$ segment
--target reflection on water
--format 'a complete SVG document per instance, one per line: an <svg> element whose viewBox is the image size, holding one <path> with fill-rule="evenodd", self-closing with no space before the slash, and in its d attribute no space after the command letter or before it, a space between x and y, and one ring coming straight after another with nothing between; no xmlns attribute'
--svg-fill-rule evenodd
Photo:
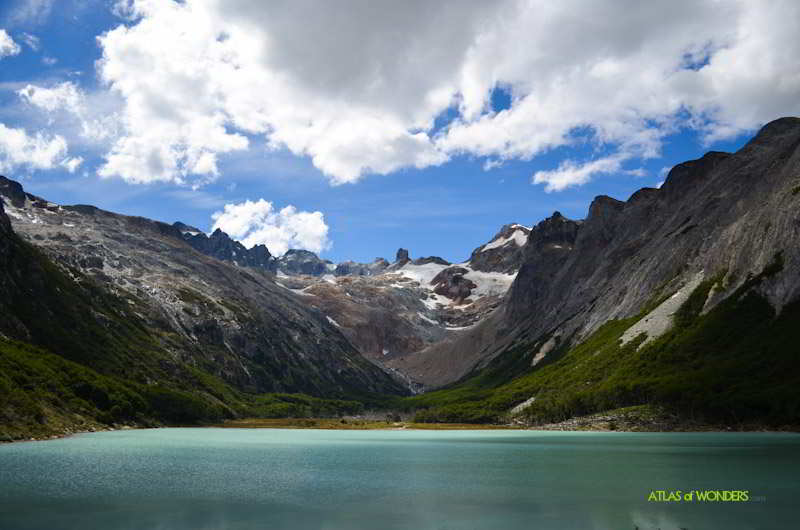
<svg viewBox="0 0 800 530"><path fill-rule="evenodd" d="M74 529L78 528L200 530L265 528L276 529L561 529L640 530L793 528L800 462L800 436L788 434L734 433L673 434L575 433L503 431L333 431L201 429L162 429L89 434L56 441L15 444L0 447L0 529ZM647 502L651 490L747 490L761 502Z"/></svg>

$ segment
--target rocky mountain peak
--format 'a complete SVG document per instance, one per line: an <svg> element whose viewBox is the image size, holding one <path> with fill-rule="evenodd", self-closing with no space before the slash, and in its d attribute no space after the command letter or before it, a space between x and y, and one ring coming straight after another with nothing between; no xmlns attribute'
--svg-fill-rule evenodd
<svg viewBox="0 0 800 530"><path fill-rule="evenodd" d="M265 245L257 245L249 250L239 242L232 239L224 232L218 228L209 237L205 233L198 229L180 222L175 222L171 227L178 232L176 236L182 239L196 250L202 253L223 261L232 262L238 265L260 268L270 271L275 271L275 261Z"/></svg>
<svg viewBox="0 0 800 530"><path fill-rule="evenodd" d="M432 263L442 265L450 265L450 262L438 256L428 256L426 257L421 257L413 260L412 263L415 265L423 265Z"/></svg>
<svg viewBox="0 0 800 530"><path fill-rule="evenodd" d="M557 243L573 244L579 228L584 222L570 219L556 211L553 215L541 221L531 229L529 236L530 247L535 248L540 248L546 244Z"/></svg>
<svg viewBox="0 0 800 530"><path fill-rule="evenodd" d="M721 163L728 159L732 155L729 153L713 151L707 153L702 157L698 159L684 162L673 167L669 172L661 188L664 192L668 200L675 200L690 192L697 185L704 181L707 176Z"/></svg>
<svg viewBox="0 0 800 530"><path fill-rule="evenodd" d="M200 233L203 231L195 227L188 225L185 224L181 222L176 222L172 224L174 225L173 226L182 232L191 232Z"/></svg>
<svg viewBox="0 0 800 530"><path fill-rule="evenodd" d="M372 263L366 264L353 261L347 261L339 263L334 270L334 276L373 276L379 274L385 270L390 266L389 262L381 257L377 257Z"/></svg>
<svg viewBox="0 0 800 530"><path fill-rule="evenodd" d="M747 146L762 144L772 144L781 139L779 138L787 135L791 136L800 132L800 118L796 117L783 117L772 121L763 126L755 136L748 142Z"/></svg>
<svg viewBox="0 0 800 530"><path fill-rule="evenodd" d="M310 251L302 249L290 249L281 257L277 259L277 270L286 274L299 274L315 276L320 276L335 269L330 261L321 259L314 253Z"/></svg>
<svg viewBox="0 0 800 530"><path fill-rule="evenodd" d="M0 175L0 194L6 197L11 201L12 205L19 208L25 205L26 195L21 184L17 182Z"/></svg>
<svg viewBox="0 0 800 530"><path fill-rule="evenodd" d="M641 188L632 194L626 203L626 207L630 207L632 205L647 201L651 201L657 198L660 192L658 188Z"/></svg>
<svg viewBox="0 0 800 530"><path fill-rule="evenodd" d="M493 272L512 273L519 269L523 254L523 248L527 243L531 229L518 223L504 224L489 242L473 250L469 262L473 269L485 272Z"/></svg>
<svg viewBox="0 0 800 530"><path fill-rule="evenodd" d="M615 216L619 212L622 210L625 204L624 202L605 195L600 195L595 198L590 205L587 220L587 222L596 222L600 220L604 221Z"/></svg>
<svg viewBox="0 0 800 530"><path fill-rule="evenodd" d="M403 248L399 248L396 254L395 263L399 263L397 264L404 263L410 261L409 251L408 250Z"/></svg>

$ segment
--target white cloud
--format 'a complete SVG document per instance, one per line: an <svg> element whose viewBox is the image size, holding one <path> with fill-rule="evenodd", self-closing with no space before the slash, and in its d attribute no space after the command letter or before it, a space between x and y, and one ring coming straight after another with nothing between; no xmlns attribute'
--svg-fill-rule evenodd
<svg viewBox="0 0 800 530"><path fill-rule="evenodd" d="M16 43L6 31L5 29L0 29L0 59L5 57L19 54L21 50L20 46Z"/></svg>
<svg viewBox="0 0 800 530"><path fill-rule="evenodd" d="M26 33L22 33L20 37L23 42L33 51L38 51L41 46L40 39L36 36L32 34Z"/></svg>
<svg viewBox="0 0 800 530"><path fill-rule="evenodd" d="M549 192L556 191L561 191L569 187L581 185L589 181L594 174L606 174L620 171L622 163L627 156L616 155L595 160L583 164L579 164L571 160L567 160L561 163L556 170L538 171L534 175L531 181L535 184L545 184L545 191Z"/></svg>
<svg viewBox="0 0 800 530"><path fill-rule="evenodd" d="M65 82L50 88L42 87L29 84L16 92L23 100L44 110L51 112L62 109L77 114L81 113L83 109L83 96L81 92L75 84L70 82Z"/></svg>
<svg viewBox="0 0 800 530"><path fill-rule="evenodd" d="M71 173L74 173L79 166L83 163L84 159L81 157L70 157L62 161L60 165L66 169Z"/></svg>
<svg viewBox="0 0 800 530"><path fill-rule="evenodd" d="M48 136L40 132L30 136L24 129L8 127L0 122L0 172L9 173L19 168L24 168L30 170L43 170L63 167L72 173L83 159L67 158L67 142L60 135Z"/></svg>
<svg viewBox="0 0 800 530"><path fill-rule="evenodd" d="M218 211L211 215L214 222L212 230L220 229L249 248L257 244L265 244L272 254L281 255L291 248L306 249L317 253L330 248L331 244L328 238L328 228L320 211L311 212L297 211L292 204L276 211L272 203L263 199L254 202L249 200L236 204L226 204L223 211Z"/></svg>
<svg viewBox="0 0 800 530"><path fill-rule="evenodd" d="M622 171L626 174L637 177L643 177L648 175L648 171L643 168L637 168L633 169L630 169Z"/></svg>
<svg viewBox="0 0 800 530"><path fill-rule="evenodd" d="M29 84L17 91L17 95L25 102L50 114L52 124L58 113L62 112L75 117L80 128L79 133L81 137L93 142L109 141L118 136L118 114L108 111L109 103L104 100L109 98L106 94L100 93L93 95L91 99L73 82L63 82L52 87L45 87Z"/></svg>
<svg viewBox="0 0 800 530"><path fill-rule="evenodd" d="M55 0L21 0L16 2L16 6L10 10L7 18L11 25L24 24L22 25L37 24L43 24L49 16Z"/></svg>
<svg viewBox="0 0 800 530"><path fill-rule="evenodd" d="M483 167L483 171L490 171L496 168L503 166L505 161L501 159L495 159L489 158L484 162Z"/></svg>
<svg viewBox="0 0 800 530"><path fill-rule="evenodd" d="M502 160L527 160L558 147L586 142L602 148L607 160L571 160L556 170L536 173L550 191L589 181L594 173L622 170L610 162L658 157L663 139L685 125L700 131L707 142L748 131L781 115L800 115L800 43L794 22L800 18L800 4L790 0L766 2L695 0L638 3L528 0L460 0L389 2L337 2L233 0L121 0L114 8L127 22L98 38L103 52L97 69L103 83L124 102L118 120L123 129L109 150L100 174L133 182L169 181L198 185L216 178L221 157L265 143L307 157L336 184L354 182L366 175L440 164L457 155L487 157L487 170ZM498 112L490 109L491 92L498 85L511 95L511 107ZM435 119L445 113L456 116L448 126L434 128Z"/></svg>

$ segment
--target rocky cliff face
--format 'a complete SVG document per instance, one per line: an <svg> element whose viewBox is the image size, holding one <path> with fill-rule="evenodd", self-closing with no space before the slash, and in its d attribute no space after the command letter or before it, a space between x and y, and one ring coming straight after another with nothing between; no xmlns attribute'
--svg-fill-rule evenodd
<svg viewBox="0 0 800 530"><path fill-rule="evenodd" d="M372 276L380 274L390 266L390 263L382 257L378 257L371 263L367 264L350 261L340 262L336 267L334 271L334 276Z"/></svg>
<svg viewBox="0 0 800 530"><path fill-rule="evenodd" d="M378 258L366 273L356 266L337 267L334 275L284 274L280 269L275 283L300 296L305 303L320 310L357 348L362 354L406 380L412 389L421 388L414 378L407 377L402 363L405 356L413 354L441 341L457 336L489 315L497 306L513 280L515 272L486 272L474 270L468 262L456 266L437 256L412 259L408 250L399 249L395 263L390 264Z"/></svg>
<svg viewBox="0 0 800 530"><path fill-rule="evenodd" d="M320 276L327 273L331 273L335 270L335 266L329 261L320 259L317 255L310 251L297 249L290 249L281 257L277 261L277 270L282 273L288 275L300 275Z"/></svg>
<svg viewBox="0 0 800 530"><path fill-rule="evenodd" d="M360 355L336 326L294 294L274 284L273 277L258 268L231 265L197 252L187 245L179 228L141 218L118 215L88 206L62 207L31 195L19 195L19 185L0 178L0 195L15 232L37 247L73 282L95 286L97 291L133 316L143 327L156 352L165 371L178 373L188 365L206 369L238 388L256 392L283 391L332 396L368 392L402 392L402 385ZM21 321L25 329L42 329L33 312ZM17 281L14 292L24 292L25 286ZM38 344L47 338L30 333ZM18 308L8 307L9 314L19 314ZM9 223L2 222L0 229L6 231ZM14 269L4 271L7 279ZM43 344L53 349L59 344Z"/></svg>
<svg viewBox="0 0 800 530"><path fill-rule="evenodd" d="M209 237L199 229L177 222L172 225L178 230L185 241L196 250L206 255L241 266L254 267L274 272L277 268L277 260L273 258L266 246L262 244L256 245L248 249L238 242L233 240L218 228Z"/></svg>
<svg viewBox="0 0 800 530"><path fill-rule="evenodd" d="M800 296L800 226L798 185L800 181L800 120L788 117L768 124L748 144L735 154L711 152L700 159L673 167L661 189L642 189L623 202L600 196L591 204L586 221L574 229L574 245L557 254L535 243L526 249L525 262L510 292L504 315L506 326L525 327L532 336L556 329L567 335L585 336L607 320L636 314L658 293L674 293L699 275L710 277L721 274L727 281L725 290L717 290L708 302L707 310L741 286L747 278L757 275L779 256L784 269L758 288L777 310ZM542 223L542 228L553 223L556 216Z"/></svg>
<svg viewBox="0 0 800 530"><path fill-rule="evenodd" d="M766 125L751 141L735 154L713 152L673 168L661 189L640 189L625 202L602 196L594 200L584 221L570 221L557 212L533 228L522 252L522 265L501 307L482 322L453 341L444 341L403 360L406 372L431 386L452 382L511 348L529 344L530 356L545 361L554 344L575 344L610 320L632 317L664 297L683 296L702 278L722 277L701 307L707 312L756 276L763 277L757 288L777 312L800 295L800 118L783 118ZM669 328L668 324L650 329L652 335ZM778 271L768 277L759 275L765 270Z"/></svg>
<svg viewBox="0 0 800 530"><path fill-rule="evenodd" d="M472 252L469 263L475 270L487 272L500 272L505 273L516 272L522 264L524 255L523 250L532 229L515 223L503 226L499 232L486 244L477 248Z"/></svg>

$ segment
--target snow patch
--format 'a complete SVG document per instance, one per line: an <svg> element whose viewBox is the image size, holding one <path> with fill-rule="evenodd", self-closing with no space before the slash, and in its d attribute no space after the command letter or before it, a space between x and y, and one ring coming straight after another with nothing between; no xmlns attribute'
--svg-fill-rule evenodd
<svg viewBox="0 0 800 530"><path fill-rule="evenodd" d="M473 289L468 302L458 307L448 298L434 293L430 281L443 270L453 266L430 263L422 265L406 264L394 273L416 282L427 291L430 297L422 301L426 306L434 311L439 304L456 308L462 308L479 298L492 295L501 296L505 294L515 279L517 273L509 274L494 272L485 272L473 270L468 264L457 265L468 270L463 277L470 280L478 286ZM396 288L407 287L394 283L389 285Z"/></svg>
<svg viewBox="0 0 800 530"><path fill-rule="evenodd" d="M329 316L326 315L326 318L329 322L330 323L337 327L341 327L339 323Z"/></svg>
<svg viewBox="0 0 800 530"><path fill-rule="evenodd" d="M436 321L427 317L423 314L421 312L417 312L417 314L422 320L434 325L439 325L439 322Z"/></svg>
<svg viewBox="0 0 800 530"><path fill-rule="evenodd" d="M477 285L477 288L472 291L471 297L481 297L489 295L504 295L508 290L516 277L516 273L511 274L507 274L496 272L490 272L476 271L466 267L469 272L464 274L464 278L469 279Z"/></svg>
<svg viewBox="0 0 800 530"><path fill-rule="evenodd" d="M684 303L695 289L703 280L705 272L701 271L693 277L681 288L674 294L624 332L621 338L622 344L626 344L642 333L646 333L647 337L639 347L661 336L672 327L674 314Z"/></svg>
<svg viewBox="0 0 800 530"><path fill-rule="evenodd" d="M275 283L276 285L285 289L297 295L304 296L316 296L311 293L305 292L309 287L307 287L303 289L293 289L281 283L276 281ZM283 277L287 277L289 276L285 276Z"/></svg>
<svg viewBox="0 0 800 530"><path fill-rule="evenodd" d="M535 366L545 358L555 347L557 342L556 340L558 335L553 335L543 344L539 350L534 356L532 360L531 367Z"/></svg>
<svg viewBox="0 0 800 530"><path fill-rule="evenodd" d="M532 397L515 406L510 410L510 414L515 415L520 413L534 403L536 397Z"/></svg>
<svg viewBox="0 0 800 530"><path fill-rule="evenodd" d="M423 287L429 286L432 279L443 270L451 266L434 263L430 263L421 265L416 265L409 263L396 271L399 274L412 280L417 281Z"/></svg>
<svg viewBox="0 0 800 530"><path fill-rule="evenodd" d="M438 305L446 306L451 305L452 301L446 297L436 294L431 291L429 298L422 300L423 304L427 307L432 310L436 310Z"/></svg>
<svg viewBox="0 0 800 530"><path fill-rule="evenodd" d="M517 247L523 247L527 242L528 234L524 231L520 229L516 230L506 238L501 238L486 244L482 247L481 252L492 249L505 246L513 241Z"/></svg>
<svg viewBox="0 0 800 530"><path fill-rule="evenodd" d="M27 220L18 212L16 208L13 208L6 205L4 209L5 209L5 213L11 217L21 221Z"/></svg>

